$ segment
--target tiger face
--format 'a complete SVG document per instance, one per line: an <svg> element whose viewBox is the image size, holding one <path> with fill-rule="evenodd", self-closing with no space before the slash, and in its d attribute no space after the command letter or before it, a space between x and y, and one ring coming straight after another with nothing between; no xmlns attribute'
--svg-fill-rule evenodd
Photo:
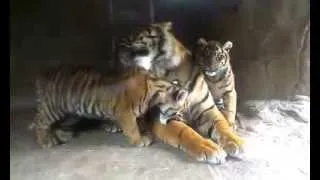
<svg viewBox="0 0 320 180"><path fill-rule="evenodd" d="M226 43L222 45L222 44L216 41L206 41L205 39L201 38L197 42L195 54L195 58L200 67L204 72L206 75L212 77L217 75L228 67L230 59L230 57L229 53L233 45L231 41L227 41Z"/></svg>
<svg viewBox="0 0 320 180"><path fill-rule="evenodd" d="M158 67L166 67L171 65L172 63L170 58L174 49L174 42L171 37L170 31L172 27L172 22L164 22L160 23L152 24L148 26L139 28L134 31L128 36L121 39L117 42L118 54L118 58L121 64L128 67L137 66L142 68L148 70L152 69L153 64L157 64Z"/></svg>
<svg viewBox="0 0 320 180"><path fill-rule="evenodd" d="M160 103L158 103L159 112L159 116L158 119L162 124L166 124L167 120L173 117L174 116L178 116L181 111L185 108L186 100L188 96L188 91L185 89L175 86L171 86L173 87L168 88L167 92L161 93L157 95L160 99Z"/></svg>

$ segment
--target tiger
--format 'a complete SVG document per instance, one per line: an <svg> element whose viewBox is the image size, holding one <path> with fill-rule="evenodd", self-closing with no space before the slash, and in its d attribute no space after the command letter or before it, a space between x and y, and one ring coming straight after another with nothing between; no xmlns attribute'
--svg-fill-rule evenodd
<svg viewBox="0 0 320 180"><path fill-rule="evenodd" d="M227 41L223 44L217 41L212 40L207 42L204 38L199 38L194 49L195 60L198 64L203 72L205 76L204 77L214 99L217 105L220 105L220 109L223 113L231 126L235 127L236 108L237 102L237 93L235 89L235 83L234 74L231 66L229 53L233 45L232 41Z"/></svg>
<svg viewBox="0 0 320 180"><path fill-rule="evenodd" d="M170 116L173 116L183 106L188 95L188 91L176 85L176 84L151 75L144 70L138 68L129 70L124 73L110 74L102 74L92 67L78 66L60 66L48 70L37 78L35 83L37 98L36 115L34 121L28 128L35 131L36 137L36 142L43 148L49 148L56 145L68 142L72 137L72 132L59 128L53 128L55 123L63 123L63 118L76 115L80 117L97 118L105 120L112 120L117 123L122 130L124 135L128 138L129 143L140 147L147 146L152 142L150 137L141 135L137 123L137 118L146 112L149 108L156 107Z"/></svg>
<svg viewBox="0 0 320 180"><path fill-rule="evenodd" d="M233 129L215 103L200 67L193 61L194 56L183 44L176 39L171 31L172 27L172 22L159 22L145 26L141 26L124 37L120 38L117 42L117 47L116 63L125 68L131 67L132 68L139 67L144 69L155 76L163 78L169 81L177 80L180 84L189 90L189 95L186 101L188 105L181 112L182 116L181 120L187 125L192 127L195 131L188 131L188 133L195 134L199 133L203 137L207 136L211 139L216 139L214 146L219 148L214 149L214 157L203 157L204 148L208 147L200 143L193 143L194 148L199 149L199 151L194 153L194 158L209 162L209 159L215 159L216 164L225 162L225 152L228 156L239 157L244 153L244 141ZM181 139L181 134L173 133L181 130L178 128L185 128L185 126L175 126L171 123L161 122L155 120L151 129L155 136L165 142L170 141L172 146L178 147L177 142L189 143L184 141L193 139ZM192 148L185 151L193 151ZM176 141L169 140L174 138Z"/></svg>

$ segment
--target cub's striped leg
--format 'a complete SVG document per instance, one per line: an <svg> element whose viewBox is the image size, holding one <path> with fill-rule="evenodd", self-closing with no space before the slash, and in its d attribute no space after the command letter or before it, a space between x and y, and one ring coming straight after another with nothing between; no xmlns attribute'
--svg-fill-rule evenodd
<svg viewBox="0 0 320 180"><path fill-rule="evenodd" d="M222 111L222 112L225 116L231 127L234 127L232 128L236 129L235 124L236 126L235 120L236 114L237 98L237 94L234 88L232 91L229 91L224 94L223 99L224 107Z"/></svg>
<svg viewBox="0 0 320 180"><path fill-rule="evenodd" d="M56 145L65 143L72 139L73 135L73 132L71 131L67 131L60 129L51 130L50 127L48 130L47 128L35 127L36 136L36 140L39 145L43 148L49 148Z"/></svg>
<svg viewBox="0 0 320 180"><path fill-rule="evenodd" d="M72 138L72 132L61 130L63 129L56 128L52 129L52 125L60 120L63 116L62 114L56 113L51 110L50 112L46 104L39 104L38 107L37 112L35 118L34 126L36 137L36 142L43 148L49 148L56 145L64 143L68 141Z"/></svg>
<svg viewBox="0 0 320 180"><path fill-rule="evenodd" d="M64 144L71 140L74 136L74 132L71 130L66 130L59 128L54 129L52 130L57 139L58 139L59 143L60 144Z"/></svg>
<svg viewBox="0 0 320 180"><path fill-rule="evenodd" d="M146 136L141 136L138 124L137 123L137 119L133 115L125 114L123 111L121 115L121 116L117 118L118 120L119 126L122 130L124 135L128 137L130 143L135 145L139 147L143 147L148 146L151 144L152 140L150 137Z"/></svg>
<svg viewBox="0 0 320 180"><path fill-rule="evenodd" d="M222 148L209 139L205 139L190 127L184 123L180 121L175 120L171 120L165 125L164 125L157 121L153 124L152 130L155 135L161 140L175 147L179 148L183 150L191 156L200 161L207 162L213 164L222 164L225 160L226 154Z"/></svg>
<svg viewBox="0 0 320 180"><path fill-rule="evenodd" d="M43 113L43 111L39 111L36 115L34 128L36 136L36 142L43 148L49 148L59 143L58 139L55 137L51 130L50 123L51 121L46 114Z"/></svg>
<svg viewBox="0 0 320 180"><path fill-rule="evenodd" d="M221 147L226 151L228 155L235 157L241 156L243 152L243 148L244 140L236 134L236 133L229 124L225 117L224 116L216 106L213 107L213 108L205 112L199 122L200 123L197 127L200 133L205 135L205 134L209 135L212 139L216 140Z"/></svg>

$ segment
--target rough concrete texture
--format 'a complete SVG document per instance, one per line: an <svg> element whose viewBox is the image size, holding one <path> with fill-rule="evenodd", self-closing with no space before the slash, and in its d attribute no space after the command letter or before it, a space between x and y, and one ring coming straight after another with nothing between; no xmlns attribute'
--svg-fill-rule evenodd
<svg viewBox="0 0 320 180"><path fill-rule="evenodd" d="M309 97L288 101L255 101L247 102L247 107L250 107L251 117L240 114L241 122L245 125L238 131L247 141L245 157L241 160L229 159L225 164L217 166L196 162L181 151L162 143L158 141L149 147L143 148L138 148L128 145L125 137L120 134L107 134L97 131L83 133L65 145L46 150L40 149L35 143L33 134L27 130L27 126L34 114L33 109L22 104L12 111L11 119L10 150L10 177L14 180L49 180L57 179L61 180L108 179L124 180L129 179L187 179L242 180L259 180L282 179L301 180L310 178L310 106Z"/></svg>

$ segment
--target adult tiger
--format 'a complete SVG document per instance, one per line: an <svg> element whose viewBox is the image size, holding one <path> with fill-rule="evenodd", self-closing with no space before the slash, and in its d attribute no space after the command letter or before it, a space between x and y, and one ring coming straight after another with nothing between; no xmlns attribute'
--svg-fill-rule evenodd
<svg viewBox="0 0 320 180"><path fill-rule="evenodd" d="M37 112L36 116L31 128L35 130L37 143L44 148L47 148L58 144L67 142L72 136L72 132L64 130L60 128L52 128L55 123L60 122L69 115L76 115L82 117L94 117L102 119L107 119L116 120L131 144L142 146L149 145L151 141L149 137L140 135L139 128L135 119L142 115L149 109L153 107L157 107L163 112L170 116L178 112L184 105L188 92L177 85L153 76L143 70L136 69L132 69L122 74L110 74L106 75L98 72L92 68L81 66L59 66L61 67L51 69L45 73L36 80L36 90L38 99Z"/></svg>
<svg viewBox="0 0 320 180"><path fill-rule="evenodd" d="M221 147L231 156L237 156L241 154L244 141L235 133L224 116L219 110L215 104L212 96L205 81L204 76L199 67L192 60L192 55L174 36L170 31L172 26L172 22L166 22L162 23L158 23L139 28L128 36L119 41L117 47L118 57L117 59L123 67L141 67L147 70L151 73L170 81L176 80L189 89L189 95L187 99L188 106L183 111L183 120L197 130L200 134L211 137L216 136L218 143L217 147ZM152 129L156 136L161 139L167 141L172 138L178 139L180 141L184 141L179 139L178 134L171 136L172 132L180 130L171 127L170 123L163 125L159 122L155 121ZM214 154L219 163L224 161L223 153L220 153L218 148ZM171 145L176 146L175 142L170 142Z"/></svg>
<svg viewBox="0 0 320 180"><path fill-rule="evenodd" d="M199 38L196 44L194 52L195 56L195 63L199 64L200 68L201 68L205 75L205 79L217 105L220 101L221 107L220 109L223 113L231 125L235 125L235 121L237 100L237 93L235 89L235 85L234 74L231 66L229 53L233 45L231 41L228 41L223 44L217 41L212 40L207 42L204 38Z"/></svg>

